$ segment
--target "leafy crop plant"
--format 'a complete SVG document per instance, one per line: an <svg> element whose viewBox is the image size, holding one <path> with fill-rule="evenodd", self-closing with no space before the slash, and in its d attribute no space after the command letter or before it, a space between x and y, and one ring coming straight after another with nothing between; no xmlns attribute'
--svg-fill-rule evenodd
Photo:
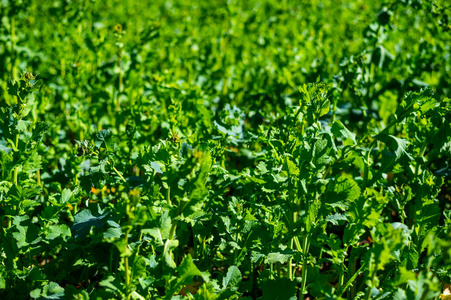
<svg viewBox="0 0 451 300"><path fill-rule="evenodd" d="M273 0L225 1L14 1L0 1L0 299L143 299L250 300L375 299L398 300L449 299L451 291L451 133L449 4L445 1L392 0L388 1L277 1Z"/></svg>

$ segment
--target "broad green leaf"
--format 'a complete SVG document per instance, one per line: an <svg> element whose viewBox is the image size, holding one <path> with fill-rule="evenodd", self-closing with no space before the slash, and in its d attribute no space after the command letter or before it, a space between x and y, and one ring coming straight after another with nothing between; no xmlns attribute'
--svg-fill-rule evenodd
<svg viewBox="0 0 451 300"><path fill-rule="evenodd" d="M180 290L184 285L192 283L193 277L196 276L203 278L203 280L207 282L209 281L209 277L208 273L203 272L199 271L199 270L193 262L191 256L187 255L183 260L181 264L177 269L177 277L176 281L171 289L167 293L165 299L168 300L172 298L174 294L180 291Z"/></svg>
<svg viewBox="0 0 451 300"><path fill-rule="evenodd" d="M339 207L342 209L346 209L350 204L352 202L359 198L361 191L356 181L349 177L344 175L340 175L336 180L329 183L327 190L324 196L325 202L334 207Z"/></svg>
<svg viewBox="0 0 451 300"><path fill-rule="evenodd" d="M108 212L102 214L97 216L92 215L91 211L85 209L78 213L74 218L74 223L71 229L75 238L81 238L89 234L91 228L94 226L98 228L102 227L107 222Z"/></svg>
<svg viewBox="0 0 451 300"><path fill-rule="evenodd" d="M195 294L194 297L195 300L215 300L219 298L217 297L220 297L220 294L216 292L214 288L210 285L205 283L203 283ZM223 299L222 297L219 299Z"/></svg>
<svg viewBox="0 0 451 300"><path fill-rule="evenodd" d="M31 293L30 294L31 297L48 300L64 300L65 298L64 288L60 286L55 282L50 282L50 283L44 286L42 290L43 291L38 294L35 290Z"/></svg>
<svg viewBox="0 0 451 300"><path fill-rule="evenodd" d="M408 299L407 296L406 292L402 289L400 289L398 288L393 295L393 300L404 300Z"/></svg>
<svg viewBox="0 0 451 300"><path fill-rule="evenodd" d="M17 247L20 248L25 247L39 243L42 239L40 232L38 227L32 223L28 216L15 216L13 219L13 223L17 231L12 233L13 236L16 241Z"/></svg>
<svg viewBox="0 0 451 300"><path fill-rule="evenodd" d="M327 221L332 223L332 224L336 226L339 225L340 220L341 221L347 221L347 216L343 214L338 214L338 213L336 214L327 216L326 219Z"/></svg>
<svg viewBox="0 0 451 300"><path fill-rule="evenodd" d="M230 266L225 277L223 278L222 287L224 289L229 288L233 288L237 286L240 282L242 280L242 276L240 271L238 267L234 266Z"/></svg>
<svg viewBox="0 0 451 300"><path fill-rule="evenodd" d="M433 94L433 90L430 88L426 88L418 92L408 92L396 110L395 115L397 122L401 122L410 115L415 112L419 111L423 113L423 114L427 112L436 106L436 101L432 98Z"/></svg>
<svg viewBox="0 0 451 300"><path fill-rule="evenodd" d="M167 266L173 269L174 269L178 266L177 265L174 259L174 254L172 250L177 248L179 245L179 241L175 239L173 240L169 240L168 238L165 243L165 250L163 254L164 259Z"/></svg>
<svg viewBox="0 0 451 300"><path fill-rule="evenodd" d="M159 164L155 162L150 162L150 165L155 172L160 174L164 174L163 173Z"/></svg>
<svg viewBox="0 0 451 300"><path fill-rule="evenodd" d="M109 226L109 227L103 234L103 238L108 239L121 237L122 233L120 225L115 222L111 220L107 220L106 222Z"/></svg>
<svg viewBox="0 0 451 300"><path fill-rule="evenodd" d="M395 286L398 286L407 283L411 280L415 280L416 276L414 272L405 268L406 267L400 266L398 270L397 275L395 278L394 283Z"/></svg>
<svg viewBox="0 0 451 300"><path fill-rule="evenodd" d="M6 280L4 276L4 273L2 272L0 272L0 290L2 290L6 288Z"/></svg>
<svg viewBox="0 0 451 300"><path fill-rule="evenodd" d="M296 176L300 174L300 172L298 168L295 163L294 163L287 157L286 161L288 174L292 176Z"/></svg>
<svg viewBox="0 0 451 300"><path fill-rule="evenodd" d="M102 129L96 136L95 143L96 148L98 149L102 147L106 147L108 144L108 143L112 137L112 132L109 130ZM112 150L114 149L110 149L108 150Z"/></svg>
<svg viewBox="0 0 451 300"><path fill-rule="evenodd" d="M60 201L61 204L65 204L69 201L72 196L72 191L68 189L64 189L61 194Z"/></svg>
<svg viewBox="0 0 451 300"><path fill-rule="evenodd" d="M267 256L266 262L269 263L275 263L277 262L284 263L288 262L290 258L292 255L277 252L275 253L269 253Z"/></svg>
<svg viewBox="0 0 451 300"><path fill-rule="evenodd" d="M120 277L110 275L105 279L100 282L100 286L111 290L120 294L121 295L122 294L121 291L123 288L124 283L121 279Z"/></svg>
<svg viewBox="0 0 451 300"><path fill-rule="evenodd" d="M31 122L30 121L20 120L17 123L16 130L19 132L23 132L27 130L27 129L31 124Z"/></svg>
<svg viewBox="0 0 451 300"><path fill-rule="evenodd" d="M333 123L331 127L331 131L334 136L334 137L342 139L344 144L346 145L350 144L355 145L356 143L356 134L350 131L344 126L340 120L338 120Z"/></svg>
<svg viewBox="0 0 451 300"><path fill-rule="evenodd" d="M409 160L413 160L412 156L407 152L408 141L404 139L395 137L396 136L384 134L383 133L382 134L378 134L375 138L380 141L386 144L389 149L395 154L397 159L402 159L400 158L405 157Z"/></svg>
<svg viewBox="0 0 451 300"><path fill-rule="evenodd" d="M311 231L314 227L315 226L318 215L318 212L320 208L321 204L322 203L318 200L314 200L309 206L307 215L305 220L306 224L305 224L307 233L308 232L312 232Z"/></svg>
<svg viewBox="0 0 451 300"><path fill-rule="evenodd" d="M66 238L71 236L71 232L68 226L62 224L60 225L51 225L48 230L46 237L48 240L52 240L58 237L60 237L66 240Z"/></svg>
<svg viewBox="0 0 451 300"><path fill-rule="evenodd" d="M41 169L41 164L42 160L40 155L36 152L33 152L25 161L23 164L23 171L28 172L35 172Z"/></svg>

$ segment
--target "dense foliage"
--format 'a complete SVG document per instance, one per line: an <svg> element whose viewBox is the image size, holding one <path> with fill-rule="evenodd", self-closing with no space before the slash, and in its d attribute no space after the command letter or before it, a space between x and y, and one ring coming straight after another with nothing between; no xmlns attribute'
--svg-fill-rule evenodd
<svg viewBox="0 0 451 300"><path fill-rule="evenodd" d="M375 1L353 0L305 1L253 0L168 1L6 0L0 1L0 222L0 299L270 299L445 299L451 278L451 106L450 5L448 1L406 0Z"/></svg>

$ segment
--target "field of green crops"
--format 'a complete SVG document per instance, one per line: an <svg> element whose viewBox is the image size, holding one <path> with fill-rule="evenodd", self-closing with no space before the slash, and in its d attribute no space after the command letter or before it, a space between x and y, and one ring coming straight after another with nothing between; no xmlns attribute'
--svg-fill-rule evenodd
<svg viewBox="0 0 451 300"><path fill-rule="evenodd" d="M0 0L0 299L196 299L200 300L253 299L265 300L360 299L412 300L451 299L451 3L446 0L208 0Z"/></svg>

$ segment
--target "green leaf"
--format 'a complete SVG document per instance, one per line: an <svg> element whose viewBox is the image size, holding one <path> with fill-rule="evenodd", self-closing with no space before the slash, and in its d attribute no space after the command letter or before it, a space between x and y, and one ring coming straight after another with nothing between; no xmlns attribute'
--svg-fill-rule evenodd
<svg viewBox="0 0 451 300"><path fill-rule="evenodd" d="M432 98L433 94L433 90L430 87L423 89L418 93L416 92L408 92L398 107L395 112L395 117L398 123L402 121L413 113L419 111L423 113L423 114L427 112L436 106L436 101Z"/></svg>
<svg viewBox="0 0 451 300"><path fill-rule="evenodd" d="M216 300L220 296L210 284L203 283L200 287L196 294L194 295L194 299L197 300ZM218 299L224 299L222 297Z"/></svg>
<svg viewBox="0 0 451 300"><path fill-rule="evenodd" d="M13 236L17 243L18 248L26 247L30 245L36 244L42 240L39 233L39 228L33 224L28 216L15 216L13 219L13 223L17 231L12 233Z"/></svg>
<svg viewBox="0 0 451 300"><path fill-rule="evenodd" d="M223 289L229 288L233 288L237 286L242 279L242 275L238 267L234 266L230 266L226 275L223 279Z"/></svg>
<svg viewBox="0 0 451 300"><path fill-rule="evenodd" d="M277 262L284 263L288 262L290 258L293 255L277 252L275 253L269 253L266 260L267 263L275 263Z"/></svg>
<svg viewBox="0 0 451 300"><path fill-rule="evenodd" d="M31 122L30 121L20 120L17 123L16 130L19 132L23 132L27 130L27 129L31 124Z"/></svg>
<svg viewBox="0 0 451 300"><path fill-rule="evenodd" d="M71 229L73 232L75 238L81 238L89 234L91 228L94 226L98 228L102 227L107 221L108 211L102 214L97 216L92 215L91 211L86 209L75 215L74 219L74 223Z"/></svg>
<svg viewBox="0 0 451 300"><path fill-rule="evenodd" d="M338 120L333 123L331 127L331 131L334 136L334 137L342 139L344 144L347 145L351 144L354 145L356 144L356 135L345 127L340 120Z"/></svg>
<svg viewBox="0 0 451 300"><path fill-rule="evenodd" d="M112 137L112 132L109 130L103 129L96 135L95 144L96 148L98 149L102 147L106 147L111 139ZM110 149L108 150L112 150L114 149Z"/></svg>
<svg viewBox="0 0 451 300"><path fill-rule="evenodd" d="M406 292L403 290L398 288L394 294L393 293L393 298L391 299L396 300L404 300L408 299L407 296Z"/></svg>
<svg viewBox="0 0 451 300"><path fill-rule="evenodd" d="M122 279L118 276L110 276L100 282L100 286L118 293L120 295L122 295L121 291L123 288L124 283L123 283Z"/></svg>
<svg viewBox="0 0 451 300"><path fill-rule="evenodd" d="M160 165L158 163L154 162L150 162L150 165L155 172L161 174L163 174L163 170L162 172Z"/></svg>
<svg viewBox="0 0 451 300"><path fill-rule="evenodd" d="M392 135L388 135L383 133L375 136L376 139L386 144L387 147L395 154L397 159L402 159L400 158L405 157L409 160L414 160L411 156L407 151L408 141L404 139L398 138Z"/></svg>
<svg viewBox="0 0 451 300"><path fill-rule="evenodd" d="M1 271L0 274L0 290L5 289L6 287L6 280L3 273Z"/></svg>
<svg viewBox="0 0 451 300"><path fill-rule="evenodd" d="M338 214L338 213L336 214L327 216L326 219L327 221L332 223L333 225L337 226L339 225L339 221L347 221L347 216L343 214Z"/></svg>
<svg viewBox="0 0 451 300"><path fill-rule="evenodd" d="M296 176L300 174L300 171L294 162L293 162L287 157L286 161L288 172L291 176Z"/></svg>
<svg viewBox="0 0 451 300"><path fill-rule="evenodd" d="M65 204L69 201L72 196L72 191L66 188L66 189L63 190L61 194L60 200L60 204Z"/></svg>
<svg viewBox="0 0 451 300"><path fill-rule="evenodd" d="M39 298L41 294L41 290L38 288L39 289L35 289L30 292L30 297L34 299Z"/></svg>
<svg viewBox="0 0 451 300"><path fill-rule="evenodd" d="M306 222L305 227L306 225L306 231L309 232L314 228L316 221L319 209L321 205L321 201L320 203L319 200L314 200L309 206L307 216L305 222Z"/></svg>
<svg viewBox="0 0 451 300"><path fill-rule="evenodd" d="M8 94L12 96L16 96L18 93L19 86L19 82L18 82L14 79L9 79L7 83Z"/></svg>
<svg viewBox="0 0 451 300"><path fill-rule="evenodd" d="M65 296L64 289L56 283L55 282L51 282L45 286L44 287L40 296L40 299L57 300L63 300Z"/></svg>
<svg viewBox="0 0 451 300"><path fill-rule="evenodd" d="M415 280L416 278L416 276L414 272L406 269L405 267L401 266L400 266L397 272L397 274L395 278L394 279L394 283L392 283L396 286L408 283L411 280Z"/></svg>
<svg viewBox="0 0 451 300"><path fill-rule="evenodd" d="M121 237L122 233L120 225L115 222L111 220L109 220L106 222L109 226L109 228L103 233L103 237L104 239L119 238Z"/></svg>
<svg viewBox="0 0 451 300"><path fill-rule="evenodd" d="M35 172L41 169L42 168L41 165L42 161L41 157L37 152L33 152L25 161L23 165L23 171L31 173L31 172Z"/></svg>
<svg viewBox="0 0 451 300"><path fill-rule="evenodd" d="M173 269L177 266L175 261L174 259L174 255L172 251L172 250L177 248L179 245L179 241L174 239L175 240L168 240L170 239L166 240L165 249L166 250L163 254L163 255L166 265Z"/></svg>
<svg viewBox="0 0 451 300"><path fill-rule="evenodd" d="M361 191L356 181L349 177L344 175L342 175L335 179L337 180L331 182L328 186L325 195L325 202L333 207L340 207L341 209L345 209L349 206L351 202L355 201L360 195Z"/></svg>
<svg viewBox="0 0 451 300"><path fill-rule="evenodd" d="M51 225L48 229L48 231L46 237L48 240L52 240L58 237L62 237L65 241L66 239L66 238L71 236L71 232L68 226L62 224L60 225Z"/></svg>
<svg viewBox="0 0 451 300"><path fill-rule="evenodd" d="M179 292L182 287L187 284L191 284L194 276L202 277L204 281L209 282L209 277L208 273L203 272L199 271L199 270L193 262L191 256L187 255L183 260L181 264L177 269L177 278L175 283L166 295L165 299L167 300L171 299L175 293Z"/></svg>

